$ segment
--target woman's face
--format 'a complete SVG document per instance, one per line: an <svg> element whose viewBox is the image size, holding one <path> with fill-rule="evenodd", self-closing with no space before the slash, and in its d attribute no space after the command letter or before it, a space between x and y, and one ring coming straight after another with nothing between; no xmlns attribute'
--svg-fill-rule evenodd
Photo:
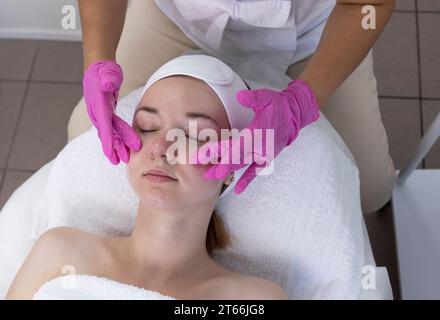
<svg viewBox="0 0 440 320"><path fill-rule="evenodd" d="M190 164L189 159L194 152L189 153L189 145L191 140L198 148L208 141L189 132L189 121L197 121L197 133L204 129L213 129L220 138L220 129L230 129L229 122L224 108L220 100L213 90L203 81L185 76L171 76L158 81L148 88L143 97L134 116L132 126L137 131L142 142L142 148L137 152L131 152L127 168L129 182L140 201L145 201L156 207L167 208L177 208L208 201L216 201L224 182L220 180L206 180L203 175L210 165ZM178 141L186 144L186 154L180 153L174 148L169 148L172 144L176 145L176 139L167 142L166 137L168 131L176 128L184 131L185 138ZM151 180L143 174L152 169L163 169L177 180L160 183ZM174 158L180 159L178 163L170 164L169 159ZM199 116L195 114L203 114L208 117Z"/></svg>

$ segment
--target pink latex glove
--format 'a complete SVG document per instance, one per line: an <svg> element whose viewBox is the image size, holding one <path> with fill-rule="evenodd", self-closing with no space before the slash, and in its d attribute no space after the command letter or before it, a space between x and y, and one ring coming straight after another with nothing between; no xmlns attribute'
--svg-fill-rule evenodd
<svg viewBox="0 0 440 320"><path fill-rule="evenodd" d="M319 118L319 106L315 95L307 83L301 80L295 80L290 82L287 88L280 92L269 89L245 90L237 92L237 100L245 107L254 109L255 115L247 128L251 130L253 138L255 129L263 129L263 142L261 146L252 145L251 153L244 154L244 147L240 148L240 142L243 147L244 135L240 134L237 138L218 141L202 145L192 158L193 163L203 163L200 159L207 155L212 159L217 158L219 163L211 164L209 169L204 174L205 178L212 179L224 179L232 172L240 169L251 163L234 188L236 194L242 193L257 175L257 170L261 170L270 165L272 160L287 146L293 142L301 129ZM266 143L264 129L274 129L274 154L266 154ZM230 161L234 152L240 152L240 164L235 164L231 161L227 163L220 163L222 156L229 154ZM256 159L262 156L267 160L262 164L256 163Z"/></svg>
<svg viewBox="0 0 440 320"><path fill-rule="evenodd" d="M115 114L116 105L121 84L123 80L122 68L116 63L112 61L104 60L90 65L85 72L83 80L83 87L84 97L87 107L88 114L93 124L97 129L104 153L113 165L117 165L121 160L127 163L129 161L130 151L138 151L141 147L141 141L136 132L131 126Z"/></svg>

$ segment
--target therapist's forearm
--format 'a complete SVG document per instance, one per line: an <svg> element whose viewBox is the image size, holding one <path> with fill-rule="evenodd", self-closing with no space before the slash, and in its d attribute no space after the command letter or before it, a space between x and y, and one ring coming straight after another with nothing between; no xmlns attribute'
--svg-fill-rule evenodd
<svg viewBox="0 0 440 320"><path fill-rule="evenodd" d="M298 78L307 82L314 92L317 98L319 104L322 108L330 97L342 83L356 68L362 61L372 47L388 21L394 8L394 0L347 0L345 1L338 1L325 26L318 48L303 71ZM364 5L373 5L376 9L376 29L364 29L361 22L365 15L361 10Z"/></svg>
<svg viewBox="0 0 440 320"><path fill-rule="evenodd" d="M84 71L91 64L99 60L116 60L116 52L124 25L128 0L78 0L81 19L83 38Z"/></svg>

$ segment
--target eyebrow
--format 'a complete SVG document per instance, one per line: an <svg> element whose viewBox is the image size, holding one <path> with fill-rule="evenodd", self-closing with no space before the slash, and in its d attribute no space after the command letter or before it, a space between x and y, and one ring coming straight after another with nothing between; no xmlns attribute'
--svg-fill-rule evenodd
<svg viewBox="0 0 440 320"><path fill-rule="evenodd" d="M203 113L195 112L188 112L185 114L186 118L192 119L201 118L214 122L217 126L219 126L218 122L214 119L208 115ZM135 113L134 116L140 111L142 111L157 115L159 115L159 110L150 106L142 106L138 108Z"/></svg>

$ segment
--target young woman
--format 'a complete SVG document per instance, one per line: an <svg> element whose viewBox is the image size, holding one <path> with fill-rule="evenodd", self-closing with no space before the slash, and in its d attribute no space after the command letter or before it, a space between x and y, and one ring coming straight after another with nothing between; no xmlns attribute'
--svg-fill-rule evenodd
<svg viewBox="0 0 440 320"><path fill-rule="evenodd" d="M131 153L127 167L127 176L132 187L139 199L135 226L130 236L114 238L96 235L65 227L52 229L41 236L18 273L7 295L7 299L59 299L68 298L91 299L248 299L287 299L286 294L280 286L266 279L237 273L227 269L215 262L209 255L213 250L225 248L232 240L221 220L214 211L214 207L222 191L233 183L235 173L231 173L225 180L206 180L203 175L210 165L190 164L190 141L200 148L207 140L198 134L202 130L209 129L221 138L221 129L243 128L252 115L250 109L243 108L233 102L237 89L245 89L244 83L234 74L234 80L226 87L224 81L215 92L216 85L200 79L206 77L211 79L219 75L231 75L232 70L218 60L210 57L196 55L174 59L182 64L173 65L167 64L157 72L167 70L163 78L149 82L134 115L132 126L143 142L139 150ZM181 147L177 153L170 146L175 143L166 138L171 129L181 129L185 134L183 139L177 140ZM66 269L75 274L70 276L70 287L65 285L66 278L61 273ZM188 127L190 119L197 122L197 133L191 132ZM213 68L210 76L209 69L213 61L227 72L217 74L220 68ZM185 76L175 70L183 67ZM171 158L178 161L171 166ZM193 73L195 77L187 76Z"/></svg>

